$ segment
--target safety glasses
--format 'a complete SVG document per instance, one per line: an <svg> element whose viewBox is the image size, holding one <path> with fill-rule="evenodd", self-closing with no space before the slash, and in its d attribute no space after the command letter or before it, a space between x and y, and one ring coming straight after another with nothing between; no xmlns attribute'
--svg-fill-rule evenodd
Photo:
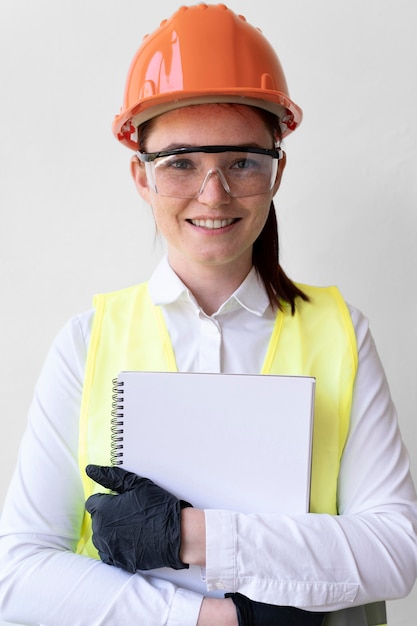
<svg viewBox="0 0 417 626"><path fill-rule="evenodd" d="M226 192L232 197L238 198L264 194L271 190L276 179L279 161L283 155L281 148L267 149L249 146L209 145L211 146L184 147L151 153L137 152L138 158L144 163L148 182L153 190L160 195L177 198L196 198L202 193L209 179L213 176L217 176Z"/></svg>

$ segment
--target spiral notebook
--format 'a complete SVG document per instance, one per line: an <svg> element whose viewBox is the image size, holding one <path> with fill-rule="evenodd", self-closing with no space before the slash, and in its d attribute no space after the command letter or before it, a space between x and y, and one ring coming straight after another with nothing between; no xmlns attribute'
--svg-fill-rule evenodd
<svg viewBox="0 0 417 626"><path fill-rule="evenodd" d="M307 512L309 504L315 379L308 377L250 375L232 375L201 373L121 372L114 382L113 397L111 462L150 479L196 507L234 510L243 513L282 513L293 514ZM199 567L184 570L158 569L143 574L169 579L181 586L209 595L222 597L225 591L208 593Z"/></svg>

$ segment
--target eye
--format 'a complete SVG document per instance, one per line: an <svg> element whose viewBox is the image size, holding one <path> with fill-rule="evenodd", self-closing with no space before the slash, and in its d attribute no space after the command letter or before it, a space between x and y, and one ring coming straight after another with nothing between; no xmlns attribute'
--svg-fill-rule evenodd
<svg viewBox="0 0 417 626"><path fill-rule="evenodd" d="M161 159L158 164L157 162L157 167L160 168L176 170L189 170L194 168L194 164L192 160L188 158L184 158L183 156L172 156Z"/></svg>
<svg viewBox="0 0 417 626"><path fill-rule="evenodd" d="M244 158L240 158L235 160L231 165L231 169L244 170L258 169L258 164L256 160L257 159L253 159L245 157Z"/></svg>

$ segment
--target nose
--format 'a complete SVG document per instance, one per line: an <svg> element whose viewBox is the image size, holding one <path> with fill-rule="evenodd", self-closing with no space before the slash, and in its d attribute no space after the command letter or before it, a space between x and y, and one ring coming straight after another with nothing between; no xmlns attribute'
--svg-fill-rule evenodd
<svg viewBox="0 0 417 626"><path fill-rule="evenodd" d="M200 187L198 195L198 200L204 203L211 204L223 204L230 201L231 195L230 188L224 175L219 168L212 168L207 173Z"/></svg>

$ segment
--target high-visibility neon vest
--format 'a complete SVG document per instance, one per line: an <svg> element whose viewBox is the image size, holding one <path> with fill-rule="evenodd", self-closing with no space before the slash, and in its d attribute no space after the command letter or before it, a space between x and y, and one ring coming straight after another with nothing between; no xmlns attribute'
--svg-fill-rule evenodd
<svg viewBox="0 0 417 626"><path fill-rule="evenodd" d="M348 431L354 381L357 368L357 350L355 333L347 307L336 287L320 288L301 285L302 290L309 296L310 302L298 301L295 315L286 304L283 312L278 311L261 374L314 376L316 382L310 508L310 512L337 515L337 484L340 462ZM147 282L116 292L94 297L95 314L87 358L80 420L79 463L86 498L102 489L86 476L84 469L88 463L109 465L111 452L110 424L112 401L112 381L121 370L164 371L177 372L175 357L161 308L151 302ZM86 513L77 552L98 558L97 551L91 541L91 519ZM367 622L369 626L386 624L383 615L375 620ZM328 624L347 624L350 622L332 621Z"/></svg>

